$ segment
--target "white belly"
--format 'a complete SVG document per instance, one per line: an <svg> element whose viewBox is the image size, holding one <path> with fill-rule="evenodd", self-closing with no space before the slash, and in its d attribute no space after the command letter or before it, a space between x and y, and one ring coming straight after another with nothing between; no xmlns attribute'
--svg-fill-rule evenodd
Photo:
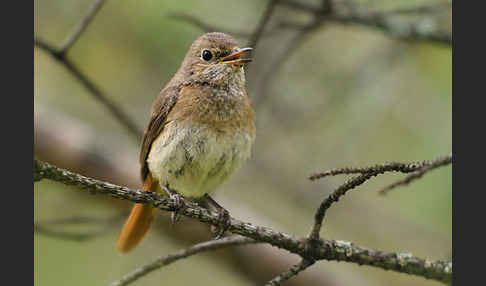
<svg viewBox="0 0 486 286"><path fill-rule="evenodd" d="M240 166L250 156L253 139L248 132L238 132L231 136L216 133L203 126L196 127L179 124L175 121L169 123L164 127L164 131L153 141L147 160L148 166L153 178L162 185L168 183L170 189L186 197L200 197L207 193L212 192Z"/></svg>

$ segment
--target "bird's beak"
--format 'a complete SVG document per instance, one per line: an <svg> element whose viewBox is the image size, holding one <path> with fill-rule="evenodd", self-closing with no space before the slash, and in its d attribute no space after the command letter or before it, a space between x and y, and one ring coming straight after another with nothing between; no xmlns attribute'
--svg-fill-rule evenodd
<svg viewBox="0 0 486 286"><path fill-rule="evenodd" d="M227 56L218 60L219 64L232 64L236 66L241 66L245 63L251 62L253 60L249 58L240 58L243 54L252 50L252 48L249 47L245 48L239 49Z"/></svg>

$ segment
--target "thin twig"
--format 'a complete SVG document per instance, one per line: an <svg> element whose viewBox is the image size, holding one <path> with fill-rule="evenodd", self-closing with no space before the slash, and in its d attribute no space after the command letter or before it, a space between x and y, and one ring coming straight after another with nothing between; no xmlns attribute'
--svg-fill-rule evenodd
<svg viewBox="0 0 486 286"><path fill-rule="evenodd" d="M98 86L93 83L85 74L80 71L76 65L67 58L66 58L64 53L48 44L44 41L38 38L34 38L34 44L45 51L58 61L62 63L65 68L89 91L91 95L110 111L110 112L122 125L126 127L131 134L137 138L141 138L142 133L141 131L125 112L105 95Z"/></svg>
<svg viewBox="0 0 486 286"><path fill-rule="evenodd" d="M270 94L269 87L272 83L273 79L278 73L281 66L300 46L310 33L317 29L321 25L321 20L317 19L306 26L297 32L297 33L289 42L289 43L280 54L280 55L273 60L263 71L263 75L259 75L259 83L255 89L252 100L253 107L258 110L265 100Z"/></svg>
<svg viewBox="0 0 486 286"><path fill-rule="evenodd" d="M250 33L248 33L240 31L230 30L226 30L223 28L212 25L206 23L194 16L184 13L170 13L168 16L171 18L189 23L201 29L202 31L206 32L210 32L219 31L232 35L236 37L246 38L250 37Z"/></svg>
<svg viewBox="0 0 486 286"><path fill-rule="evenodd" d="M422 14L427 15L438 13L441 13L445 11L450 8L451 8L451 4L446 1L439 1L436 3L429 3L422 6L411 7L401 8L385 11L378 11L374 12L370 11L370 13L386 13L389 15L407 15L414 14L418 15Z"/></svg>
<svg viewBox="0 0 486 286"><path fill-rule="evenodd" d="M258 226L230 217L228 231L253 239L259 242L265 242L298 255L305 259L314 260L346 261L362 265L367 265L393 271L415 275L447 283L452 280L452 262L431 261L415 257L410 254L386 252L359 247L350 242L337 241L322 239L311 241L305 238L297 239L290 235L267 227ZM175 200L157 193L131 189L80 175L51 165L34 158L34 163L33 177L35 182L44 179L49 179L69 185L74 185L93 194L105 194L117 198L151 206L158 209L168 211L175 211L179 205ZM203 223L217 226L220 222L220 216L216 213L198 206L188 205L183 209L178 214L196 219Z"/></svg>
<svg viewBox="0 0 486 286"><path fill-rule="evenodd" d="M73 76L80 81L97 100L109 110L112 115L134 135L137 139L141 137L142 133L137 126L123 110L109 99L107 97L88 77L79 70L76 65L67 58L66 55L70 49L85 30L89 24L102 7L106 0L97 0L89 9L87 13L79 23L66 38L60 48L56 48L48 44L44 41L36 37L34 39L34 45L42 49L64 65Z"/></svg>
<svg viewBox="0 0 486 286"><path fill-rule="evenodd" d="M236 246L257 243L255 240L239 236L230 236L232 237L227 237L217 240L208 241L196 244L189 248L181 250L175 253L155 259L155 260L125 275L119 280L112 283L111 286L123 286L128 285L153 271L168 265L181 259L206 251L214 250L230 246Z"/></svg>
<svg viewBox="0 0 486 286"><path fill-rule="evenodd" d="M339 187L328 196L320 205L314 217L314 224L309 237L312 240L319 240L319 235L326 212L331 206L334 203L338 201L340 197L346 194L346 192L362 184L372 177L378 175L381 171L372 172L360 175L349 180Z"/></svg>
<svg viewBox="0 0 486 286"><path fill-rule="evenodd" d="M75 42L80 36L94 17L97 13L102 7L105 2L105 0L98 0L92 4L87 13L74 29L70 35L65 39L63 43L59 49L60 52L65 53L70 49Z"/></svg>
<svg viewBox="0 0 486 286"><path fill-rule="evenodd" d="M323 12L322 7L317 6L312 4L304 3L302 1L294 0L281 0L282 5L284 5L291 8L308 12L315 13L319 13Z"/></svg>
<svg viewBox="0 0 486 286"><path fill-rule="evenodd" d="M59 239L78 241L84 241L92 239L108 232L112 228L119 225L125 217L127 213L123 212L108 218L75 217L58 219L48 221L38 222L34 222L34 233L43 235ZM89 224L91 223L103 225L99 230L88 232L79 233L60 231L50 229L47 225L77 224Z"/></svg>
<svg viewBox="0 0 486 286"><path fill-rule="evenodd" d="M253 48L252 54L253 58L255 53L256 53L256 49L258 44L271 17L277 5L277 3L281 0L270 0L270 2L268 3L264 12L260 19L259 23L258 24L251 35L249 40L247 46ZM251 69L252 65L247 63L246 68L246 74L248 74ZM254 105L256 109L257 107L255 104L257 102L254 102Z"/></svg>
<svg viewBox="0 0 486 286"><path fill-rule="evenodd" d="M286 281L295 276L315 263L314 261L310 261L305 259L301 259L303 260L299 263L293 266L288 270L275 277L266 284L264 285L267 286L274 286L281 285L282 282Z"/></svg>
<svg viewBox="0 0 486 286"><path fill-rule="evenodd" d="M248 46L254 48L252 49L256 49L256 47L260 39L263 34L264 30L268 23L277 5L280 0L270 0L270 1L267 5L265 10L261 18L259 23L252 34L250 40L249 38Z"/></svg>
<svg viewBox="0 0 486 286"><path fill-rule="evenodd" d="M76 216L64 218L55 219L42 221L40 222L36 222L37 224L48 225L55 225L78 224L108 224L121 219L122 218L126 218L124 217L128 214L124 211L112 216L108 218L87 217L81 216Z"/></svg>
<svg viewBox="0 0 486 286"><path fill-rule="evenodd" d="M387 11L373 12L358 12L357 9L351 9L350 13L344 13L335 9L331 13L322 7L315 5L305 4L292 0L282 0L281 4L289 7L318 15L324 14L328 16L329 21L343 24L360 25L375 28L383 31L386 35L403 40L423 41L434 42L448 45L452 45L452 36L450 32L442 31L435 29L431 29L426 25L424 25L420 22L415 22L397 25L393 20L394 16L402 14L432 14L443 11L445 7L450 7L449 3L438 3L430 5Z"/></svg>
<svg viewBox="0 0 486 286"><path fill-rule="evenodd" d="M43 235L58 239L65 240L69 240L81 242L82 241L86 241L99 236L107 232L108 229L103 229L91 232L76 233L72 232L67 232L52 230L44 226L34 222L34 232L37 234Z"/></svg>
<svg viewBox="0 0 486 286"><path fill-rule="evenodd" d="M349 180L340 186L327 197L320 205L314 217L314 224L309 237L312 240L319 239L319 235L326 212L330 208L332 204L338 201L340 197L346 194L346 192L362 184L374 176L387 172L394 171L408 173L432 166L436 167L448 164L448 162L452 162L452 153L447 156L443 157L431 161L427 160L419 162L407 163L398 163L394 162L381 164L366 168L347 168L333 169L322 173L316 174L310 177L311 180L315 180L326 176L340 174L349 174L360 173L362 174Z"/></svg>
<svg viewBox="0 0 486 286"><path fill-rule="evenodd" d="M423 175L429 171L437 168L443 166L447 165L452 163L452 157L447 157L443 160L437 161L430 165L426 166L422 168L416 172L411 174L403 179L391 184L384 188L379 191L380 196L381 195L385 195L391 190L397 187L407 185L411 182L422 177Z"/></svg>
<svg viewBox="0 0 486 286"><path fill-rule="evenodd" d="M421 22L403 23L399 25L393 21L390 16L385 13L365 14L353 13L355 14L343 15L330 15L329 21L344 24L356 25L356 24L379 29L388 36L399 39L409 41L422 41L433 42L441 44L450 45L452 44L452 37L450 32L431 29L428 24L422 24ZM391 11L390 14L394 14Z"/></svg>
<svg viewBox="0 0 486 286"><path fill-rule="evenodd" d="M442 166L448 164L452 162L452 154L432 160L428 160L417 162L406 163L392 162L387 162L370 167L358 168L349 167L332 169L320 173L316 173L310 176L309 179L314 181L328 176L332 176L342 174L364 174L377 171L387 172L390 171L395 171L405 173L409 173L417 171L425 167L433 166L437 167Z"/></svg>

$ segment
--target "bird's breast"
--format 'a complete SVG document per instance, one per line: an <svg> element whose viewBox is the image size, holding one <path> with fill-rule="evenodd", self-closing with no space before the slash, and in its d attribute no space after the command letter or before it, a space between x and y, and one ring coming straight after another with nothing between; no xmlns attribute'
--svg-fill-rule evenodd
<svg viewBox="0 0 486 286"><path fill-rule="evenodd" d="M253 139L253 133L244 129L216 129L204 123L190 120L175 120L167 123L160 135L153 141L147 160L149 169L155 179L161 184L169 184L169 188L187 197L200 197L213 191L235 171L250 156Z"/></svg>

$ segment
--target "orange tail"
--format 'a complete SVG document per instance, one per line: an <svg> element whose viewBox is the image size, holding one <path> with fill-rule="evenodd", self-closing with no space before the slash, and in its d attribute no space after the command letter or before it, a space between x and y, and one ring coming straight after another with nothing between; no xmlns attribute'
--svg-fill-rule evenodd
<svg viewBox="0 0 486 286"><path fill-rule="evenodd" d="M148 231L150 227L151 223L153 219L153 208L149 206L137 203L136 203L133 208L129 216L122 229L118 239L117 247L119 251L123 252L127 252L134 248L144 237ZM143 185L143 190L150 191L152 186L152 178L149 173Z"/></svg>

